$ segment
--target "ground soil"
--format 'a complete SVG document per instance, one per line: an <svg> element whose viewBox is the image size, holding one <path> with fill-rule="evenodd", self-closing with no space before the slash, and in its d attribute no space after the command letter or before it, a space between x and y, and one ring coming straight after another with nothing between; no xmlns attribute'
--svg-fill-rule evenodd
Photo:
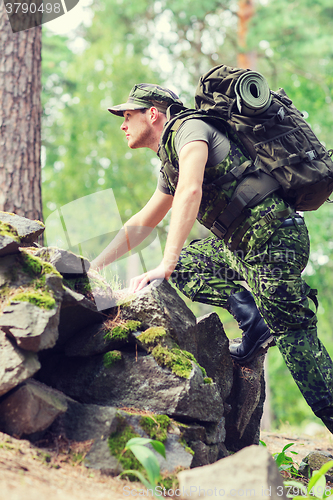
<svg viewBox="0 0 333 500"><path fill-rule="evenodd" d="M109 477L95 470L88 469L81 463L91 443L53 443L52 447L37 447L25 440L19 440L4 434L0 433L0 500L124 500L128 495L129 487L141 487L122 479ZM279 453L286 444L294 443L291 449L299 454L293 456L294 460L299 463L309 452L317 450L333 453L333 436L328 432L324 431L314 436L304 435L298 435L294 432L262 432L261 438L266 444L271 453Z"/></svg>

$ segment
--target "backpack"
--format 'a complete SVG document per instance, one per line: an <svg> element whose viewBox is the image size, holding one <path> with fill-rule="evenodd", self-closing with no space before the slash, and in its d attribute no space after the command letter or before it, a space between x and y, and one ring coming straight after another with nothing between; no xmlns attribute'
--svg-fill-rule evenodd
<svg viewBox="0 0 333 500"><path fill-rule="evenodd" d="M284 200L296 210L306 211L318 209L329 197L333 190L333 161L331 160L332 150L327 151L304 119L302 114L295 106L282 88L275 92L270 90L263 76L253 71L220 65L214 68L200 78L195 97L195 105L197 109L222 118L230 134L236 136L244 146L253 162L252 174L256 170L264 173L261 190L263 194L269 190L265 185L267 178L276 180L279 193ZM242 173L235 173L242 178Z"/></svg>

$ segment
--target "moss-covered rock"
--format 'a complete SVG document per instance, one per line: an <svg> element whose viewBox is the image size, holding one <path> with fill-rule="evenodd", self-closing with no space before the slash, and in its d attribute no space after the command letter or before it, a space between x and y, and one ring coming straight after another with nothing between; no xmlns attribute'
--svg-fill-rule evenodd
<svg viewBox="0 0 333 500"><path fill-rule="evenodd" d="M56 302L53 296L48 292L40 289L34 290L28 290L11 295L11 302L20 301L24 302L28 302L41 308L47 309L51 309L56 306Z"/></svg>
<svg viewBox="0 0 333 500"><path fill-rule="evenodd" d="M141 417L140 424L142 428L150 438L160 441L163 443L166 441L167 437L168 428L170 424L171 420L167 415L160 415L148 416L149 415Z"/></svg>
<svg viewBox="0 0 333 500"><path fill-rule="evenodd" d="M54 292L47 282L47 278L53 277L61 279L60 273L49 263L33 255L26 251L21 251L17 258L18 268L13 267L11 271L11 281L7 286L7 297L10 302L21 301L28 302L44 309L51 309L56 307L56 302ZM22 285L18 286L19 282Z"/></svg>
<svg viewBox="0 0 333 500"><path fill-rule="evenodd" d="M105 340L124 341L128 341L130 334L138 330L141 324L140 321L129 320L120 325L114 326L106 332L104 336Z"/></svg>
<svg viewBox="0 0 333 500"><path fill-rule="evenodd" d="M112 350L114 351L110 351L104 354L103 359L104 365L106 368L110 368L111 367L122 359L122 355L120 351L118 350Z"/></svg>
<svg viewBox="0 0 333 500"><path fill-rule="evenodd" d="M2 283L0 287L0 300L5 306L14 302L21 301L28 302L44 309L53 309L62 295L62 277L52 265L35 256L26 249L21 249L17 255L3 257L0 262L0 282ZM60 287L61 293L59 291Z"/></svg>
<svg viewBox="0 0 333 500"><path fill-rule="evenodd" d="M175 348L169 349L158 344L152 351L152 355L156 361L160 366L169 368L174 374L180 377L188 379L192 371L193 367L192 363L189 357L179 348Z"/></svg>
<svg viewBox="0 0 333 500"><path fill-rule="evenodd" d="M135 437L140 437L126 421L124 417L119 415L117 418L118 420L116 431L111 434L108 439L108 444L111 454L119 461L122 466L124 470L131 470L143 471L143 467L130 450L123 451L127 442L131 439ZM137 480L136 476L128 475L129 480Z"/></svg>
<svg viewBox="0 0 333 500"><path fill-rule="evenodd" d="M180 377L189 378L193 368L193 364L196 364L200 369L202 373L204 379L204 383L212 383L212 379L208 378L206 371L203 367L201 367L195 358L189 351L183 350L178 347L169 348L161 345L157 345L157 346L153 348L151 352L154 358L160 366L169 368L175 374Z"/></svg>
<svg viewBox="0 0 333 500"><path fill-rule="evenodd" d="M167 334L166 329L160 326L156 326L158 327L151 327L146 330L140 334L137 338L142 344L152 349L156 345L161 343L161 340L165 338Z"/></svg>
<svg viewBox="0 0 333 500"><path fill-rule="evenodd" d="M21 242L21 239L17 231L11 224L4 222L0 220L0 236L5 236L10 238L14 240L19 243Z"/></svg>
<svg viewBox="0 0 333 500"><path fill-rule="evenodd" d="M0 211L0 219L1 223L9 225L11 234L17 234L19 238L20 242L20 246L26 246L31 244L36 241L45 229L44 224L40 221L27 219L27 218L19 216L13 213L6 212Z"/></svg>

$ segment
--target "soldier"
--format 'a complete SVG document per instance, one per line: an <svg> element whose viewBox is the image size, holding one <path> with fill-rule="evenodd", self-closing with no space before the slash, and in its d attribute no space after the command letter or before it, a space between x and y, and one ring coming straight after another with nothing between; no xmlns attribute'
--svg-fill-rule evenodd
<svg viewBox="0 0 333 500"><path fill-rule="evenodd" d="M112 262L141 242L172 208L171 219L163 259L159 266L131 280L130 291L137 292L150 282L160 278L170 279L186 296L193 300L225 308L234 316L243 332L242 343L229 346L232 358L241 363L248 363L274 339L294 379L312 410L333 433L332 361L317 336L315 314L309 307L310 288L301 277L309 257L309 239L304 219L298 214L275 192L246 206L229 230L224 240L214 235L182 248L196 219L205 224L208 220L215 221L217 229L221 210L234 193L237 186L236 179L220 187L216 181L229 171L232 165L248 160L241 146L229 138L227 132L217 129L212 122L196 112L168 128L167 108L171 113L182 105L177 95L168 89L153 84L137 84L131 91L127 102L109 109L112 114L125 117L121 126L131 149L147 147L156 152L163 162L156 191L144 207L127 222L117 236L92 263L92 268L98 270ZM240 281L247 283L247 289L241 285Z"/></svg>

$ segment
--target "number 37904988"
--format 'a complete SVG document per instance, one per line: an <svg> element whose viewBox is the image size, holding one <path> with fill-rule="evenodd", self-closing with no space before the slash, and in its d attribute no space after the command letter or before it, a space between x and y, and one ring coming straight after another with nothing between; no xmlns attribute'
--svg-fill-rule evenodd
<svg viewBox="0 0 333 500"><path fill-rule="evenodd" d="M44 12L49 14L53 12L54 13L59 14L61 11L61 3L48 3L44 4L44 2L38 2L38 4L34 3L18 2L5 3L6 10L8 14L15 14L20 12L20 11L24 14L30 13L33 14L37 12L45 13Z"/></svg>

